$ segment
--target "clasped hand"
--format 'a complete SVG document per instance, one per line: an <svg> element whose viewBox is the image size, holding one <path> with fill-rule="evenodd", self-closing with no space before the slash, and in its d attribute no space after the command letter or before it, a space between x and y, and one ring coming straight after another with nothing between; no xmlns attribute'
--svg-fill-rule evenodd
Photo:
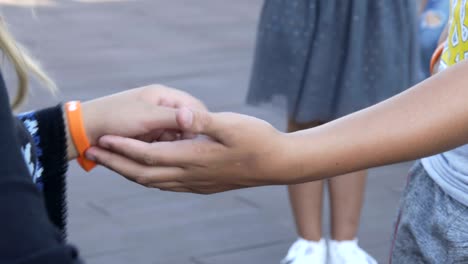
<svg viewBox="0 0 468 264"><path fill-rule="evenodd" d="M145 186L169 191L208 194L234 189L271 184L286 184L280 177L286 172L292 152L285 135L275 129L265 121L248 116L231 113L211 113L196 99L185 93L167 88L160 88L163 92L158 94L157 90L150 90L138 95L141 106L130 106L126 111L120 103L113 106L121 116L104 121L103 128L95 132L97 141L86 153L87 157L137 183ZM113 105L118 100L111 97L99 100L110 100L107 104L96 101L94 105ZM124 102L127 95L118 94ZM106 112L105 108L97 112ZM161 107L161 105L175 109ZM283 172L277 168L284 168Z"/></svg>

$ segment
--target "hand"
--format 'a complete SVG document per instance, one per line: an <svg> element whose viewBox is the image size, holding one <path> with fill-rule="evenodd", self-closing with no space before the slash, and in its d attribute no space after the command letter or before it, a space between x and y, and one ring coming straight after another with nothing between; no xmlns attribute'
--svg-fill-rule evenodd
<svg viewBox="0 0 468 264"><path fill-rule="evenodd" d="M194 139L171 142L157 142L149 143L127 138L115 136L104 136L99 141L99 147L92 147L87 152L87 157L139 184L164 190L183 192L190 192L206 194L247 187L265 185L286 183L282 177L288 174L288 166L289 150L285 136L266 122L249 116L230 113L222 113L214 114L203 111L189 110L185 108L179 111L177 118L180 127L193 133L206 135Z"/></svg>
<svg viewBox="0 0 468 264"><path fill-rule="evenodd" d="M147 141L153 141L159 139L166 129L177 129L178 125L176 121L176 110L170 108L186 106L197 109L205 110L206 108L200 101L184 92L158 85L151 85L100 98L87 102L83 103L82 108L84 124L91 145L95 145L100 137L104 135L119 135L119 136L136 138ZM76 151L73 147L73 144L69 143L69 159L76 157Z"/></svg>
<svg viewBox="0 0 468 264"><path fill-rule="evenodd" d="M173 129L178 127L175 121L174 110L164 109L167 108L173 108L188 107L203 110L207 109L199 100L184 92L159 85L151 85L144 87L138 88L90 101L83 104L83 117L85 121L86 130L93 146L96 143L98 138L104 135L117 135L127 137L135 137L144 138L148 141L153 141L157 139L164 129Z"/></svg>

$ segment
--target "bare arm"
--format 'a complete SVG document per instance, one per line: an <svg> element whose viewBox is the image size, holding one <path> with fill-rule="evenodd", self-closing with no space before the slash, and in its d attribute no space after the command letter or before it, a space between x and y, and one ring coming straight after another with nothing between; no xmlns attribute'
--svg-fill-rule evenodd
<svg viewBox="0 0 468 264"><path fill-rule="evenodd" d="M320 127L289 134L280 133L264 121L252 117L230 113L211 113L185 109L178 111L178 124L187 131L208 135L213 140L201 139L185 140L176 142L146 143L126 138L105 135L99 142L102 148L93 148L88 151L89 158L97 160L101 164L143 185L167 190L189 192L210 193L245 187L275 184L290 184L316 180L366 168L415 159L448 150L468 142L468 63L463 62L384 102L332 122Z"/></svg>
<svg viewBox="0 0 468 264"><path fill-rule="evenodd" d="M468 64L464 62L445 71L416 86L405 92L379 104L317 128L288 135L296 152L295 159L298 167L306 168L300 177L301 181L315 180L320 177L336 175L371 167L416 159L445 151L468 142ZM360 153L359 158L355 157L353 153Z"/></svg>

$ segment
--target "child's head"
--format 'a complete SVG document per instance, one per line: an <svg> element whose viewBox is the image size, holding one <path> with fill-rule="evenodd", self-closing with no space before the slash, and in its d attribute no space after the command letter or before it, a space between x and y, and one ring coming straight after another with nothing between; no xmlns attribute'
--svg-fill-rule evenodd
<svg viewBox="0 0 468 264"><path fill-rule="evenodd" d="M27 53L15 40L8 30L6 24L0 16L0 49L13 66L16 72L18 80L18 92L12 103L12 107L16 108L23 102L26 97L29 85L29 80L28 75L32 74L42 82L52 91L56 90L55 84L41 68L39 64L31 57Z"/></svg>

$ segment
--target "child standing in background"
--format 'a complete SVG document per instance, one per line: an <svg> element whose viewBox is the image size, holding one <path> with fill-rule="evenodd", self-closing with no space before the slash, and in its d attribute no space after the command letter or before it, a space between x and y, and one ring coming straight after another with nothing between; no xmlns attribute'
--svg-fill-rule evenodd
<svg viewBox="0 0 468 264"><path fill-rule="evenodd" d="M292 132L318 126L381 101L409 87L416 81L418 73L419 53L417 40L416 2L405 0L351 0L347 1L329 0L265 0L259 27L257 44L250 89L247 103L256 104L269 101L275 96L279 95L287 98L288 110L288 131ZM357 235L367 172L363 171L327 180L330 195L331 213L331 241L327 244L322 233L322 209L324 181L319 181L289 186L290 199L296 223L299 238L292 246L283 262L288 264L325 263L337 264L344 263L376 263L374 259L358 246ZM327 258L327 251L331 252Z"/></svg>

